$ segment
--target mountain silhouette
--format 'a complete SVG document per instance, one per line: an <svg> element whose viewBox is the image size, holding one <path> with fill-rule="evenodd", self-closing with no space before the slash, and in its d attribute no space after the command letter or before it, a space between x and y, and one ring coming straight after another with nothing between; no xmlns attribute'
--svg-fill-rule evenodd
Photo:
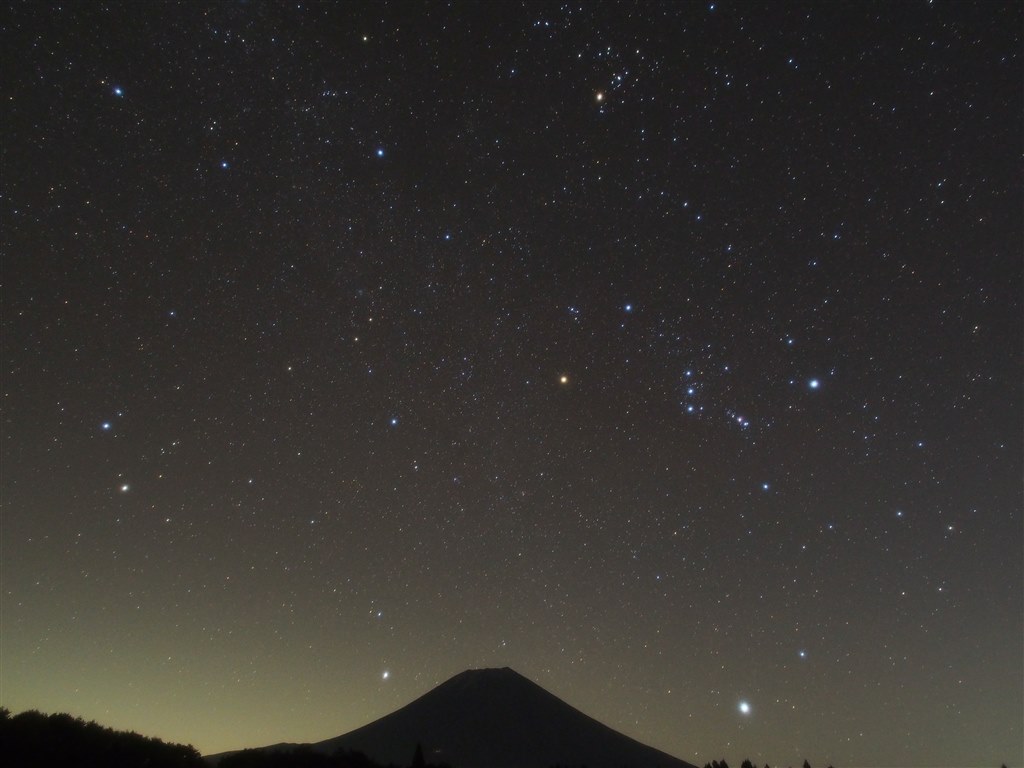
<svg viewBox="0 0 1024 768"><path fill-rule="evenodd" d="M402 708L352 732L311 745L316 752L331 753L339 749L360 751L379 762L406 766L420 743L427 763L449 763L456 768L549 768L556 765L595 768L693 768L692 765L623 735L589 717L510 668L470 670L458 674Z"/></svg>

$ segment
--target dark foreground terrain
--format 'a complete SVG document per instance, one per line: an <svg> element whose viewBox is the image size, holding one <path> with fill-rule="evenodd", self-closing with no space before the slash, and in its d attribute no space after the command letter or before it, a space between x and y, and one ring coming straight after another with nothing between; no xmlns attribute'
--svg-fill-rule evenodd
<svg viewBox="0 0 1024 768"><path fill-rule="evenodd" d="M77 768L201 768L207 766L197 750L190 746L170 743L129 732L118 731L65 714L45 714L29 710L12 716L7 709L0 709L0 763L9 768L61 768L68 765Z"/></svg>
<svg viewBox="0 0 1024 768"><path fill-rule="evenodd" d="M341 748L330 754L315 750L311 745L280 745L203 758L193 746L171 743L130 732L118 731L65 714L45 714L30 710L12 716L8 710L0 708L0 764L8 768L209 768L212 764L220 768L407 768L459 768L443 762L427 762L421 745L417 744L407 761L384 764L375 761L358 751ZM707 762L703 768L731 768L724 759ZM587 768L583 763L557 763L545 768ZM759 768L746 759L739 768ZM812 768L805 760L802 768Z"/></svg>

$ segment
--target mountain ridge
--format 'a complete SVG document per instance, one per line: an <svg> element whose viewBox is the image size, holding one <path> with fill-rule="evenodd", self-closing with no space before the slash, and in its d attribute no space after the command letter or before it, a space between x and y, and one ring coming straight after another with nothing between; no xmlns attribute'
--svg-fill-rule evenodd
<svg viewBox="0 0 1024 768"><path fill-rule="evenodd" d="M330 754L340 749L360 751L378 762L405 766L419 744L428 762L447 763L456 768L549 768L556 765L587 766L591 768L695 768L691 764L630 738L578 710L509 667L464 670L395 711L350 732L308 745L315 751Z"/></svg>

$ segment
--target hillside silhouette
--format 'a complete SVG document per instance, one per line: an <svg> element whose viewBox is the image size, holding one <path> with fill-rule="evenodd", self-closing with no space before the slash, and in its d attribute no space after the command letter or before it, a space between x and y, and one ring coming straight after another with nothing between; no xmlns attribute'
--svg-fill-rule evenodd
<svg viewBox="0 0 1024 768"><path fill-rule="evenodd" d="M205 768L206 764L194 747L171 743L129 732L117 731L65 714L44 714L37 711L28 711L12 716L8 710L0 708L0 762L7 768L62 768L66 766L80 768Z"/></svg>

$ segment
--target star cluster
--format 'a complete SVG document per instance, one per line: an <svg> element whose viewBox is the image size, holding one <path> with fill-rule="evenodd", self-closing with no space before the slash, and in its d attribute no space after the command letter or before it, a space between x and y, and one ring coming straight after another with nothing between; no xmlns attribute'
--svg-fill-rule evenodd
<svg viewBox="0 0 1024 768"><path fill-rule="evenodd" d="M1023 760L1021 488L1021 10L1016 4L339 4L10 4L3 25L3 706L61 711L195 745L204 752L334 736L386 713L463 668L509 665L616 729L698 764L720 756L783 764L975 765Z"/></svg>

